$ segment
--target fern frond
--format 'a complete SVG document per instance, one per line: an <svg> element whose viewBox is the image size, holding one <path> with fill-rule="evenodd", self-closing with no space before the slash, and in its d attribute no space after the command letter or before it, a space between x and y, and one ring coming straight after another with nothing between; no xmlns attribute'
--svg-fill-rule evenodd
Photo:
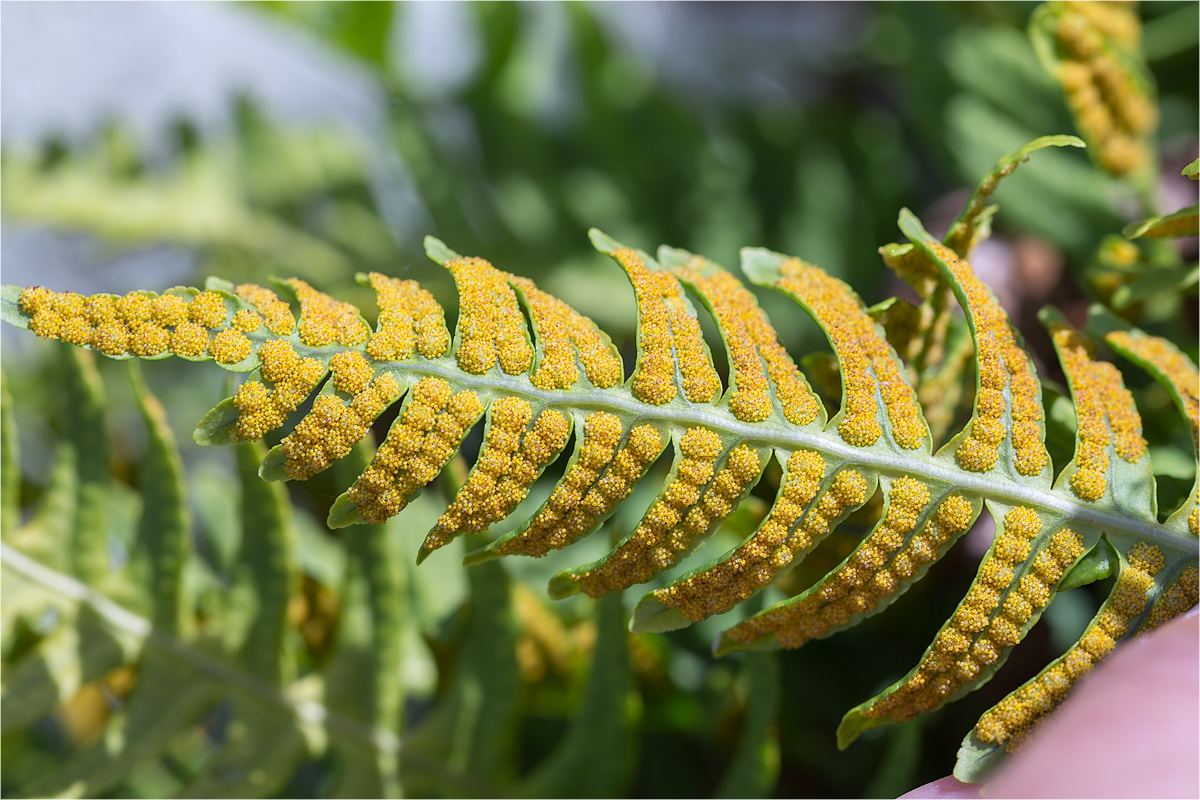
<svg viewBox="0 0 1200 800"><path fill-rule="evenodd" d="M1141 23L1135 10L1122 4L1110 2L1085 3L1050 2L1038 7L1029 21L1030 38L1043 65L1059 82L1076 123L1098 164L1116 177L1133 173L1143 180L1154 170L1152 138L1159 121L1154 86L1140 54Z"/></svg>
<svg viewBox="0 0 1200 800"><path fill-rule="evenodd" d="M320 386L309 412L261 462L260 474L269 480L307 480L350 454L384 410L398 403L398 417L371 459L329 511L330 527L381 522L398 513L451 462L476 422L485 420L480 454L420 547L419 560L458 537L508 523L508 531L466 558L472 563L515 554L542 556L596 532L668 448L672 464L663 486L639 522L599 561L564 570L551 581L551 594L605 595L654 580L702 546L775 462L782 472L775 503L741 545L644 596L632 615L634 631L669 631L732 609L799 562L850 514L880 494L881 517L851 555L809 589L748 618L720 635L717 651L797 646L833 634L887 608L942 556L987 507L998 532L967 595L910 673L846 715L838 734L843 748L865 729L910 719L969 693L990 679L1059 592L1111 572L1117 578L1109 599L1074 648L985 716L965 743L957 774L974 780L1119 642L1180 612L1196 602L1197 492L1159 523L1154 479L1137 409L1115 366L1096 358L1093 342L1052 310L1043 315L1070 386L1078 423L1074 459L1057 472L1047 451L1042 387L1019 333L964 256L987 228L986 198L998 180L1038 145L1077 143L1068 137L1035 142L1002 162L941 243L906 209L898 222L909 243L884 254L941 299L934 313L945 318L950 295L965 312L963 334L976 350L976 388L969 423L937 449L907 365L885 329L850 287L811 264L762 249L743 250L742 271L752 282L792 297L825 331L838 362L842 406L830 420L748 289L732 273L699 256L664 246L656 259L593 231L591 241L626 273L637 300L637 361L627 381L618 351L595 324L526 280L427 239L427 252L455 278L461 309L453 337L433 296L414 282L373 274L358 278L379 296L379 321L372 330L358 310L294 279L264 287L209 281L205 288L131 293L122 298L4 287L0 300L5 321L115 357L210 359L248 379L201 421L194 438L203 445L255 440L276 429ZM1197 433L1197 369L1171 344L1101 316L1094 326L1108 345L1163 381ZM560 458L572 436L576 442L562 476L536 511L513 516L546 468ZM511 695L468 671L460 674L462 715ZM723 387L689 294L699 299L717 324L731 371ZM484 736L453 757L465 771L494 770L502 741ZM413 742L447 747L446 723L432 722ZM498 594L483 611L503 630L506 599ZM368 577L387 554L365 550L362 563Z"/></svg>

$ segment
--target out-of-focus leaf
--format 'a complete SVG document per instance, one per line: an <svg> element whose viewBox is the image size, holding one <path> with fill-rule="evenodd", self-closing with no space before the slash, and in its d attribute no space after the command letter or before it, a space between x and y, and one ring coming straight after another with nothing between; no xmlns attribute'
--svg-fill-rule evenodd
<svg viewBox="0 0 1200 800"><path fill-rule="evenodd" d="M597 636L591 671L584 696L561 743L525 782L520 793L532 797L615 797L624 795L632 773L637 740L636 725L640 717L640 700L634 689L626 637L625 612L618 592L596 602Z"/></svg>
<svg viewBox="0 0 1200 800"><path fill-rule="evenodd" d="M740 741L731 763L713 796L723 798L772 796L780 770L780 751L779 734L776 724L780 694L780 672L777 653L747 653L743 674L746 698L745 718Z"/></svg>
<svg viewBox="0 0 1200 800"><path fill-rule="evenodd" d="M1157 216L1138 222L1131 223L1122 230L1123 235L1130 239L1145 237L1157 238L1162 237L1195 236L1200 232L1198 224L1198 214L1200 214L1200 206L1194 205L1168 215Z"/></svg>
<svg viewBox="0 0 1200 800"><path fill-rule="evenodd" d="M428 720L408 737L406 746L428 758L437 759L451 769L482 781L502 784L515 768L511 757L518 717L519 673L514 651L517 634L508 577L502 564L493 560L468 569L470 591L468 611L469 619L462 633L462 644L457 654L448 691Z"/></svg>
<svg viewBox="0 0 1200 800"><path fill-rule="evenodd" d="M8 388L8 380L4 372L0 369L0 536L6 540L20 520L20 489L21 477L16 426L11 397Z"/></svg>
<svg viewBox="0 0 1200 800"><path fill-rule="evenodd" d="M73 448L78 478L76 507L70 547L72 567L75 575L89 584L103 580L108 567L107 539L107 494L110 482L107 428L103 412L105 401L103 386L95 365L95 355L74 347L61 350L65 403L70 405L60 410L59 418L63 425L62 440Z"/></svg>
<svg viewBox="0 0 1200 800"><path fill-rule="evenodd" d="M153 621L156 627L171 635L180 635L188 629L188 619L183 592L183 568L191 548L191 517L187 501L185 471L161 403L147 390L136 362L130 362L130 376L136 400L148 433L147 448L141 467L140 486L144 501L138 532L138 547L143 550L150 570L150 591L153 598Z"/></svg>

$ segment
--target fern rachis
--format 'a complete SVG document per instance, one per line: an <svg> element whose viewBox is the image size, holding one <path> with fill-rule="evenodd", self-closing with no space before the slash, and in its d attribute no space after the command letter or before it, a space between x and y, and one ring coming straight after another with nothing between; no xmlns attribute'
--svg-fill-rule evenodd
<svg viewBox="0 0 1200 800"><path fill-rule="evenodd" d="M1153 477L1136 409L1114 366L1095 358L1090 341L1052 312L1044 316L1070 384L1079 421L1075 457L1057 476L1047 452L1041 386L1018 335L997 301L965 261L996 181L1039 146L1077 143L1062 137L1037 141L1005 160L986 178L943 244L905 210L899 225L912 244L885 248L887 261L926 288L918 329L906 331L886 309L866 309L851 288L808 263L760 249L743 250L742 270L754 283L779 289L802 305L826 332L839 362L842 409L830 420L748 290L729 272L697 255L662 247L656 260L593 232L593 243L621 266L634 288L638 310L638 357L628 382L615 347L593 323L526 280L427 240L429 256L450 270L458 287L461 311L452 337L437 301L416 283L374 274L360 277L379 296L379 322L373 331L356 309L293 279L268 288L210 280L204 291L184 288L114 298L5 287L2 298L5 321L118 358L213 360L249 378L201 422L194 437L205 445L263 438L321 386L308 414L259 467L265 479L308 479L347 455L385 409L399 401L399 415L367 468L329 511L331 527L380 522L397 513L444 469L480 418L486 421L480 456L420 549L420 559L463 533L480 533L505 520L517 526L466 559L471 563L509 554L543 555L597 531L668 447L673 462L664 487L635 528L602 560L559 573L550 592L601 595L649 581L702 545L760 479L772 458L783 471L774 505L743 545L644 597L634 614L635 630L669 630L731 609L790 568L878 490L883 500L879 521L847 559L811 588L746 620L722 635L718 650L797 645L832 634L884 609L970 528L986 503L998 533L967 596L910 674L848 714L838 737L843 745L868 728L930 711L988 681L1058 592L1096 576L1100 562L1116 564L1113 593L1073 649L983 717L965 746L961 773L971 778L1064 696L1070 686L1121 639L1161 622L1196 603L1198 489L1162 523L1158 521ZM935 452L910 369L895 348L907 337L944 338L949 327L947 292L957 297L979 363L974 410L966 427ZM1112 349L1145 367L1164 383L1197 432L1196 368L1173 346L1098 314L1093 325ZM562 477L541 506L523 521L510 516L545 469L560 458L573 432L576 442ZM706 306L719 327L731 372L724 392L688 294Z"/></svg>

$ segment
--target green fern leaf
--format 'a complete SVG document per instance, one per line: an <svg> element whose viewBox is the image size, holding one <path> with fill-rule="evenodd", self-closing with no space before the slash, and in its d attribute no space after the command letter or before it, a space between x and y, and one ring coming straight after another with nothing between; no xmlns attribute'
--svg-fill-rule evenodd
<svg viewBox="0 0 1200 800"><path fill-rule="evenodd" d="M614 797L624 795L635 765L636 725L641 716L640 699L635 690L634 679L629 663L625 614L620 595L615 592L596 603L597 642L585 694L562 742L526 781L520 794L529 797Z"/></svg>
<svg viewBox="0 0 1200 800"><path fill-rule="evenodd" d="M753 653L746 658L744 676L746 684L746 709L742 737L729 768L714 794L717 798L763 797L772 795L780 770L780 748L776 723L780 694L780 669L776 655L769 653Z"/></svg>
<svg viewBox="0 0 1200 800"><path fill-rule="evenodd" d="M637 360L629 380L614 345L592 322L528 281L427 239L427 251L455 278L461 309L452 337L434 296L415 283L373 274L359 277L379 296L379 321L372 330L358 310L294 279L263 287L209 281L207 288L87 298L40 289L3 288L0 313L13 324L116 357L211 359L248 379L201 422L194 438L205 445L253 440L277 429L315 391L312 408L259 465L265 479L308 480L351 454L386 408L399 404L398 417L373 455L328 512L330 527L382 522L400 512L453 461L471 427L484 420L482 449L420 547L419 561L460 536L507 526L499 537L466 557L472 563L515 554L542 556L598 531L664 452L671 452L668 476L639 522L602 559L558 573L550 594L600 597L657 579L704 545L775 461L782 474L773 506L740 546L648 593L634 609L633 629L665 631L723 613L756 594L822 542L846 516L880 494L880 519L850 555L812 587L733 626L719 637L716 651L792 647L833 634L888 607L963 535L987 507L998 532L967 595L908 675L847 714L838 733L842 747L866 729L912 719L988 682L1059 592L1109 571L1116 578L1111 597L1077 645L1044 673L982 718L964 749L958 774L975 780L1120 641L1196 603L1197 491L1162 524L1140 418L1115 366L1095 359L1092 343L1051 311L1044 317L1067 375L1078 422L1074 458L1057 472L1048 454L1042 387L1019 334L963 255L987 227L987 179L946 242L936 241L906 209L898 222L911 244L884 255L917 271L965 311L960 351L973 344L977 368L973 410L967 425L936 449L908 365L894 346L907 313L894 304L867 310L852 289L810 263L761 249L743 250L742 273L796 301L825 331L838 363L842 404L830 420L750 292L732 273L699 256L664 246L656 259L593 231L592 242L625 272L637 301ZM448 754L453 768L502 780L514 678L507 581L496 563L472 571L471 633L447 704L411 739L417 751ZM1168 342L1113 324L1101 336L1165 384L1197 432L1196 367ZM351 559L358 610L347 635L377 644L387 618L376 600L397 590L377 568L386 551L369 549ZM704 305L720 332L731 377L723 386L688 293ZM574 436L575 444L561 477L534 512L515 511ZM1036 141L996 167L997 180L1036 147L1077 143L1063 137ZM494 655L487 675L470 648ZM358 715L365 725L392 725Z"/></svg>
<svg viewBox="0 0 1200 800"><path fill-rule="evenodd" d="M196 726L225 702L232 713L223 743L178 788L182 796L270 796L285 787L303 761L327 756L345 768L334 788L345 794L398 794L399 749L398 619L403 607L399 584L386 578L399 564L396 553L380 549L384 536L362 539L351 551L358 584L345 592L346 611L341 648L327 675L313 674L297 682L286 642L287 616L297 570L289 504L281 485L261 482L255 473L266 451L256 442L238 447L244 482L241 523L244 530L228 606L210 607L205 631L196 630L195 582L184 575L197 566L191 553L182 467L160 406L133 372L134 394L149 434L141 475L145 503L129 564L121 570L106 561L94 588L80 579L86 563L65 557L76 538L82 481L73 443L63 437L62 454L35 514L0 543L4 593L2 634L5 642L2 703L4 732L18 732L119 668L136 677L136 684L92 745L70 755L60 767L17 789L33 796L92 796L114 791L155 770L158 762L186 741L197 742ZM62 399L85 407L101 385L89 353L70 350ZM404 761L412 776L434 773L448 786L470 783L433 758ZM106 546L104 535L88 530L87 537ZM340 683L347 691L326 691Z"/></svg>
<svg viewBox="0 0 1200 800"><path fill-rule="evenodd" d="M513 768L514 724L518 708L519 675L515 654L517 636L509 578L501 564L493 563L472 570L469 575L470 588L469 617L462 633L463 640L446 700L409 736L406 746L411 752L445 764L460 774L469 775L478 786L477 794L495 794L493 786L511 777Z"/></svg>
<svg viewBox="0 0 1200 800"><path fill-rule="evenodd" d="M335 654L325 673L325 706L374 729L390 731L399 737L403 701L400 642L404 627L402 617L405 608L401 556L388 528L376 525L356 529L347 543L346 577L341 594L342 605ZM401 797L398 760L390 753L360 748L356 743L341 740L333 743L334 779L332 791L336 797ZM358 470L367 462L362 444L336 468L343 472Z"/></svg>
<svg viewBox="0 0 1200 800"><path fill-rule="evenodd" d="M0 538L6 540L19 523L21 478L15 415L12 406L12 400L4 373L0 371L0 453Z"/></svg>
<svg viewBox="0 0 1200 800"><path fill-rule="evenodd" d="M1196 236L1200 231L1200 205L1193 205L1170 214L1157 216L1127 225L1122 232L1124 236L1130 239L1145 237L1155 238L1187 236Z"/></svg>

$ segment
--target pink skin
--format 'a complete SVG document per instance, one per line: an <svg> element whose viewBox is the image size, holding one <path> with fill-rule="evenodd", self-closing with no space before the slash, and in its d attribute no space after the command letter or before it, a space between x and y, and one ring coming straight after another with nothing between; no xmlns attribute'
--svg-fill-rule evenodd
<svg viewBox="0 0 1200 800"><path fill-rule="evenodd" d="M949 776L906 793L902 798L969 798L992 797L1027 798L1200 798L1200 725L1197 718L1200 702L1200 618L1195 608L1157 630L1123 645L1080 684L1056 714L1041 725L1028 742L985 786L964 784Z"/></svg>

